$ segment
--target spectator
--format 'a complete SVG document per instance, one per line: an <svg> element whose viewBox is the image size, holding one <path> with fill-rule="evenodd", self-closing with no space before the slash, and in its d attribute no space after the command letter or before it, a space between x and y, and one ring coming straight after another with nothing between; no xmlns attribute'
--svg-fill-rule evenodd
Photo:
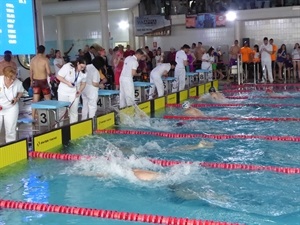
<svg viewBox="0 0 300 225"><path fill-rule="evenodd" d="M268 78L270 83L273 83L272 66L271 55L273 52L273 48L271 44L269 44L268 39L266 36L263 40L264 43L261 45L260 49L261 61L263 73L263 82L266 83L267 79L267 75L268 73Z"/></svg>
<svg viewBox="0 0 300 225"><path fill-rule="evenodd" d="M19 111L19 106L18 102L22 95L23 95L24 89L22 85L22 82L17 79L17 71L13 66L8 66L3 69L3 75L5 76L0 76L0 125L1 129L4 122L5 134L5 139L6 143L11 142L16 140L16 130L17 122Z"/></svg>
<svg viewBox="0 0 300 225"><path fill-rule="evenodd" d="M8 50L7 49L4 53L4 60L0 62L0 76L3 75L3 70L5 67L10 66L17 70L17 64L13 61L12 52Z"/></svg>
<svg viewBox="0 0 300 225"><path fill-rule="evenodd" d="M131 50L131 46L129 44L128 46L127 44L126 49L123 55L124 55L124 59L129 56L133 56L135 54L134 50Z"/></svg>
<svg viewBox="0 0 300 225"><path fill-rule="evenodd" d="M96 52L95 48L94 46L90 46L89 51L88 51L84 54L84 58L86 62L86 64L91 64L92 60L95 58Z"/></svg>

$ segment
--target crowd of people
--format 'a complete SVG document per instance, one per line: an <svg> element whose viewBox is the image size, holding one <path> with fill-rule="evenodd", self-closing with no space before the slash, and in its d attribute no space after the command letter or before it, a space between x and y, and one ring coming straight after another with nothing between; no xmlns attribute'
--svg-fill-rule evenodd
<svg viewBox="0 0 300 225"><path fill-rule="evenodd" d="M175 78L176 91L184 90L186 82L186 73L202 69L212 71L215 79L225 79L224 71L227 73L223 58L223 54L220 47L216 48L212 47L206 50L200 42L191 45L185 44L177 51L172 47L167 53L159 47L151 51L148 46L133 51L128 44L125 49L121 45L107 51L96 43L78 50L78 58L74 61L66 62L59 50L54 50L52 55L54 71L50 70L49 55L45 54L46 49L43 45L38 46L36 56L30 61L30 70L29 85L33 90L33 102L37 102L42 98L46 100L55 99L71 103L68 110L70 123L78 122L78 105L82 98L82 119L93 118L97 112L98 89L114 89L119 90L119 108L135 105L134 80L150 81L152 85L149 94L149 100L164 95L163 77L170 76ZM282 81L284 68L287 70L287 77L296 80L300 73L300 45L296 43L292 52L288 53L284 44L278 49L273 40L265 37L261 46L255 45L252 50L246 40L242 48L236 40L229 50L229 67L236 65L239 57L242 61L244 71L248 70L249 76L253 73L252 66L256 65L260 68L259 79L263 83L267 82ZM17 110L16 103L23 91L17 78L17 66L10 51L4 51L4 60L0 62L0 74L4 75L3 86L0 90L0 97L1 115L12 113L8 110ZM209 92L209 98L221 101L225 98L213 88ZM7 129L7 141L14 140L16 136L8 133L15 129ZM187 103L184 107L186 116L193 110ZM33 121L38 117L33 109L32 113ZM191 114L195 116L205 116L199 112ZM8 119L3 121L11 127ZM205 101L203 95L198 101ZM12 128L16 126L16 117Z"/></svg>

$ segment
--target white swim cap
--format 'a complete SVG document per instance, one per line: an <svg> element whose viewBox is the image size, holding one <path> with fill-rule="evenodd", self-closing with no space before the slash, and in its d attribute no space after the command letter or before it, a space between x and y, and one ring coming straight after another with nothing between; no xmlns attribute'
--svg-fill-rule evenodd
<svg viewBox="0 0 300 225"><path fill-rule="evenodd" d="M183 110L184 109L186 109L190 108L190 102L189 101L185 101L182 105Z"/></svg>

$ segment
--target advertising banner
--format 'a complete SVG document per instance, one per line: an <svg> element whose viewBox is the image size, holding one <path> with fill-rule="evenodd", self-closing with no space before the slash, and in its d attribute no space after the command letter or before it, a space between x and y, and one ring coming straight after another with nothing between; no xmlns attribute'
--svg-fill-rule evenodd
<svg viewBox="0 0 300 225"><path fill-rule="evenodd" d="M164 16L156 15L151 15L147 16L135 17L135 35L138 36L167 36L171 35L171 20L167 20Z"/></svg>
<svg viewBox="0 0 300 225"><path fill-rule="evenodd" d="M204 13L206 14L190 15L186 15L186 28L190 29L197 28L199 29L204 28L212 28L225 27L226 25L226 16L222 14L216 14Z"/></svg>

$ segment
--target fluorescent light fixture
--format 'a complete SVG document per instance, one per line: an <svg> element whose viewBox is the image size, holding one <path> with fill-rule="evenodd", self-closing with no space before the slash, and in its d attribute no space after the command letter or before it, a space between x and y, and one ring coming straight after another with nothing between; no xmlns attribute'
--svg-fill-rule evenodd
<svg viewBox="0 0 300 225"><path fill-rule="evenodd" d="M119 28L124 30L129 28L129 24L128 21L120 21L118 24Z"/></svg>
<svg viewBox="0 0 300 225"><path fill-rule="evenodd" d="M236 16L236 12L230 11L227 13L226 14L226 20L231 21L237 20L236 19L237 15Z"/></svg>

